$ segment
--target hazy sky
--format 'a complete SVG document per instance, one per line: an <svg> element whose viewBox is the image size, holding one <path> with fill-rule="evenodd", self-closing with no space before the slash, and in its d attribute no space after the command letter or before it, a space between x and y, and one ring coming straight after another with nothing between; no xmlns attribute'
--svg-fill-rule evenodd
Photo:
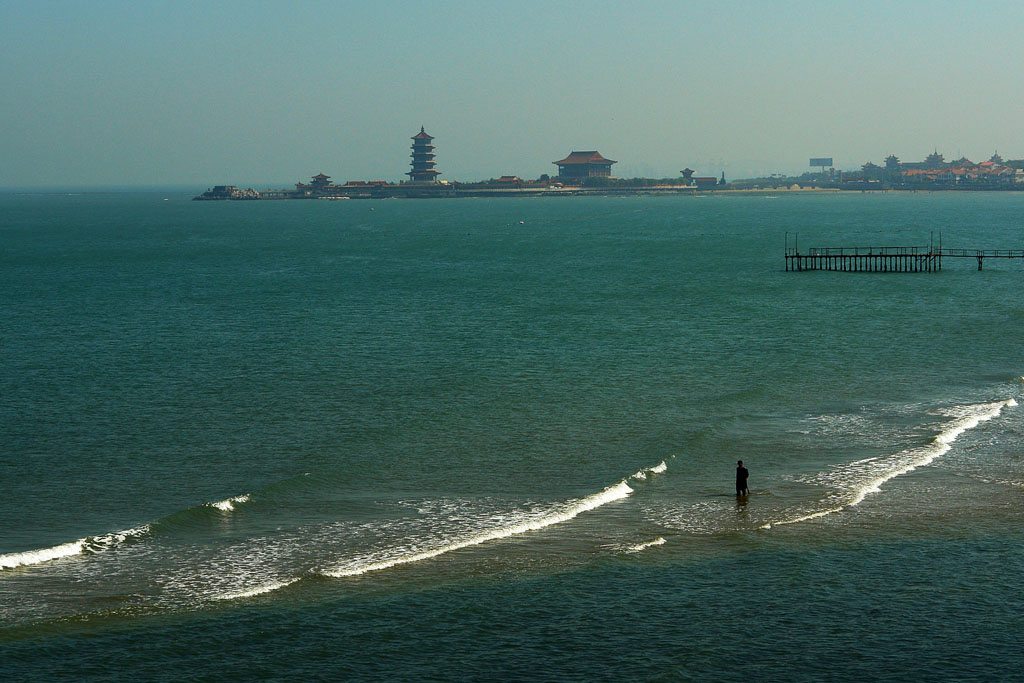
<svg viewBox="0 0 1024 683"><path fill-rule="evenodd" d="M1005 158L1024 158L1024 1L1005 1L710 2L482 1L183 2L0 0L0 186L167 184L284 186L322 171L337 179L401 179L408 169L410 137L423 125L435 137L438 167L446 180L472 180L510 174L532 178L557 171L552 162L575 150L597 150L614 160L617 176L674 176L687 165L702 174L741 177L767 172L803 172L810 156L832 156L839 168L855 168L893 153L905 160L919 160L932 151L984 161L996 150Z"/></svg>

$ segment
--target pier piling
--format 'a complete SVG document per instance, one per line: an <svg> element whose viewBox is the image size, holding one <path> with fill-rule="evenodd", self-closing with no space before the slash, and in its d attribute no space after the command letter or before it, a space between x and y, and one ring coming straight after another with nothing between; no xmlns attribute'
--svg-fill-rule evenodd
<svg viewBox="0 0 1024 683"><path fill-rule="evenodd" d="M927 272L932 273L941 271L943 257L966 258L976 258L979 272L983 269L984 258L1024 258L1024 249L1009 250L948 249L929 247L862 247L812 248L805 252L800 252L798 247L785 246L786 271L886 272Z"/></svg>

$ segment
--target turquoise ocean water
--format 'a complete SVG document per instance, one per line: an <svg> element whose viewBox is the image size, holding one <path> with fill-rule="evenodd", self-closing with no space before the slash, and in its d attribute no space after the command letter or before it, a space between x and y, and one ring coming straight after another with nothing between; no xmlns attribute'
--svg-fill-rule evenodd
<svg viewBox="0 0 1024 683"><path fill-rule="evenodd" d="M314 679L413 680L821 680L924 678L1021 681L1024 550L1024 263L947 259L937 274L786 273L783 246L924 246L1018 249L1024 240L1024 194L908 194L193 203L180 194L0 195L0 678L35 680ZM737 459L751 470L749 499L732 495Z"/></svg>

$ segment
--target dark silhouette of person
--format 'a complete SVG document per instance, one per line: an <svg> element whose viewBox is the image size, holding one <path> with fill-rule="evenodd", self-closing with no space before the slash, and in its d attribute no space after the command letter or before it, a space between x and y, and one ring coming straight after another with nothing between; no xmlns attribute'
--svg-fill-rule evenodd
<svg viewBox="0 0 1024 683"><path fill-rule="evenodd" d="M736 495L745 495L749 494L747 483L747 481L749 474L748 469L743 465L743 461L739 460L737 464L736 475Z"/></svg>

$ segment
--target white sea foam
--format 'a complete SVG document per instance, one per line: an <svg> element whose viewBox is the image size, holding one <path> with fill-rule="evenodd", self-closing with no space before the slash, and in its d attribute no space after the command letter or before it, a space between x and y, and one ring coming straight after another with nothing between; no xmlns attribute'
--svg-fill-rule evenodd
<svg viewBox="0 0 1024 683"><path fill-rule="evenodd" d="M37 564L82 553L84 549L85 538L77 541L71 542L48 548L23 552L0 555L0 569L8 569L17 567Z"/></svg>
<svg viewBox="0 0 1024 683"><path fill-rule="evenodd" d="M0 555L0 569L7 569L38 564L53 560L85 553L97 553L117 547L130 539L143 536L149 533L150 529L149 524L137 528L89 537L51 547L35 550Z"/></svg>
<svg viewBox="0 0 1024 683"><path fill-rule="evenodd" d="M648 478L648 474L657 474L664 473L667 469L666 461L662 461L661 463L655 466L642 469L630 476L632 479L639 480L645 480Z"/></svg>
<svg viewBox="0 0 1024 683"><path fill-rule="evenodd" d="M1018 488L1024 488L1024 482L1002 479L991 478L972 474L968 474L967 476L982 483L994 485L1015 487Z"/></svg>
<svg viewBox="0 0 1024 683"><path fill-rule="evenodd" d="M150 525L146 524L136 528L89 537L83 540L86 550L90 552L96 553L115 548L130 540L143 537L149 534L151 530Z"/></svg>
<svg viewBox="0 0 1024 683"><path fill-rule="evenodd" d="M209 506L225 512L229 512L235 509L236 505L248 502L250 501L250 494L244 494L216 502L206 503Z"/></svg>
<svg viewBox="0 0 1024 683"><path fill-rule="evenodd" d="M609 487L598 493L560 505L554 509L535 518L488 530L429 549L384 558L372 557L356 558L340 566L323 572L324 575L337 578L357 575L432 558L456 550L541 529L570 520L583 513L629 496L633 491L624 480L617 484Z"/></svg>
<svg viewBox="0 0 1024 683"><path fill-rule="evenodd" d="M247 598L265 594L281 589L298 581L298 577L285 581L278 581L272 582L248 589L221 594L214 597L214 599L221 600L231 600Z"/></svg>
<svg viewBox="0 0 1024 683"><path fill-rule="evenodd" d="M631 553L635 553L640 552L647 548L665 544L666 540L662 537L659 537L651 541L626 547L624 552Z"/></svg>
<svg viewBox="0 0 1024 683"><path fill-rule="evenodd" d="M882 485L894 478L910 472L920 467L928 465L951 449L952 445L963 433L999 415L1004 407L1013 407L1018 405L1013 398L993 403L962 406L948 412L954 419L926 446L901 452L891 459L870 458L852 463L846 467L848 471L865 470L864 466L870 463L869 471L874 470L867 481L862 480L852 489L850 497L828 508L791 519L764 524L759 528L768 529L774 526L798 523L826 516L861 503L868 495L880 492Z"/></svg>

